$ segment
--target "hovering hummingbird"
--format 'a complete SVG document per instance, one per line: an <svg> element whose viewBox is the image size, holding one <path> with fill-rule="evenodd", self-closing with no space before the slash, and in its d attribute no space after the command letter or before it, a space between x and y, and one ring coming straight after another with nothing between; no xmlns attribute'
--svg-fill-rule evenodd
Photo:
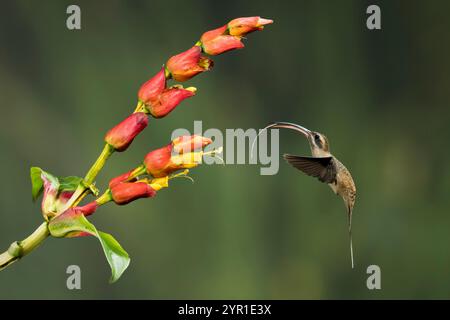
<svg viewBox="0 0 450 320"><path fill-rule="evenodd" d="M348 228L350 240L350 249L352 268L354 267L353 257L352 234L352 213L355 202L356 192L356 187L351 175L347 168L337 159L330 153L328 140L323 134L309 130L299 125L286 122L275 122L267 126L263 129L276 128L284 128L294 130L301 133L308 139L311 149L312 157L307 157L288 154L283 155L284 159L291 165L308 175L319 179L319 181L326 183L330 186L334 193L342 197L346 206L348 215Z"/></svg>

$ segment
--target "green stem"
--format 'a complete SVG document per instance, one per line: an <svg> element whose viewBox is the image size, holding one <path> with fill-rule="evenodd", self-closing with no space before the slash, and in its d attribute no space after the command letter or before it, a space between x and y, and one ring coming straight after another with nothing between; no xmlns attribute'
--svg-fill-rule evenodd
<svg viewBox="0 0 450 320"><path fill-rule="evenodd" d="M77 204L88 194L87 190L90 188L96 177L103 167L110 156L114 153L115 149L109 144L105 144L105 145L101 153L86 175L83 182L77 188L72 196L66 204L62 212L73 206Z"/></svg>
<svg viewBox="0 0 450 320"><path fill-rule="evenodd" d="M49 232L47 226L47 222L44 222L29 236L23 240L14 242L10 245L9 249L1 254L0 255L0 271L29 253L37 247L49 236Z"/></svg>
<svg viewBox="0 0 450 320"><path fill-rule="evenodd" d="M106 143L102 151L102 152L95 162L89 170L84 179L85 184L89 185L93 183L96 177L103 167L110 156L114 153L115 149L110 145Z"/></svg>
<svg viewBox="0 0 450 320"><path fill-rule="evenodd" d="M144 103L142 101L138 101L137 105L134 111L134 113L141 112L143 112L148 113Z"/></svg>
<svg viewBox="0 0 450 320"><path fill-rule="evenodd" d="M77 206L83 199L86 195L88 195L90 191L89 188L85 187L83 188L79 186L76 191L76 192L73 194L77 196L77 198L73 202L70 207L73 207ZM67 207L61 212L63 212L69 208L69 207ZM74 194L79 190L78 189L80 190L78 193L79 194Z"/></svg>
<svg viewBox="0 0 450 320"><path fill-rule="evenodd" d="M102 195L95 200L98 206L100 206L111 201L112 201L112 195L110 189L107 189Z"/></svg>
<svg viewBox="0 0 450 320"><path fill-rule="evenodd" d="M128 178L124 181L122 182L128 182L138 177L138 176L142 175L146 173L146 168L144 164L141 165L135 168Z"/></svg>

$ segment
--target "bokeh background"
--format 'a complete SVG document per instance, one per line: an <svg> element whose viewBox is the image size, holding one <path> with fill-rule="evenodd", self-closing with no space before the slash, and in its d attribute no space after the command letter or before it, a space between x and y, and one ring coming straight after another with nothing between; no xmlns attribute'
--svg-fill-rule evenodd
<svg viewBox="0 0 450 320"><path fill-rule="evenodd" d="M22 239L42 221L38 203L31 202L29 168L35 164L59 176L84 174L100 151L104 132L134 109L137 89L172 55L188 49L204 31L217 27L235 17L258 15L276 20L265 31L249 35L245 49L215 57L215 69L188 82L199 89L196 97L186 101L167 118L151 122L126 153L115 154L98 178L98 185L104 188L109 178L133 167L149 150L167 143L174 128L193 129L193 120L203 120L203 128L261 128L274 119L295 122L328 135L333 152L352 172L359 191L354 214L355 270L350 269L345 210L341 199L333 195L328 187L308 178L281 161L277 176L261 176L257 165L202 166L192 171L195 184L179 179L152 200L140 200L122 208L111 204L101 208L91 219L99 229L112 233L133 258L130 267L116 284L108 284L110 271L96 239L49 239L37 251L0 273L0 298L193 299L354 299L450 298L450 229L449 108L449 2L445 1L260 1L2 1L0 13L0 95L1 99L0 158L2 177L0 197L0 246L5 250L12 241ZM281 151L308 155L308 144L295 133L281 131ZM66 6L76 2L82 9L82 31L69 31L66 27ZM382 9L382 31L369 31L366 27L366 7L377 3ZM82 291L67 290L65 268L74 263L82 268ZM369 291L366 286L366 268L373 263L382 269L382 290Z"/></svg>

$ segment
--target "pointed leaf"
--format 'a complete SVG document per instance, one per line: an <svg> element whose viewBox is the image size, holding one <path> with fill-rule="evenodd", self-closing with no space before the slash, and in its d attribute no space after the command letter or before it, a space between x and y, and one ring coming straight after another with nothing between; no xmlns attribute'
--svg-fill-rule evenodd
<svg viewBox="0 0 450 320"><path fill-rule="evenodd" d="M44 182L41 176L43 173L51 183L55 183L57 180L59 183L59 192L70 191L75 191L80 183L82 182L83 178L76 176L71 176L58 178L52 175L38 167L30 167L30 175L32 186L32 192L33 200L35 200L39 197L42 192Z"/></svg>
<svg viewBox="0 0 450 320"><path fill-rule="evenodd" d="M43 183L43 181L41 177L42 169L38 167L31 167L30 170L30 175L32 187L32 197L34 202L37 198L38 198L42 191Z"/></svg>
<svg viewBox="0 0 450 320"><path fill-rule="evenodd" d="M59 178L60 185L59 189L61 192L66 191L75 191L80 183L82 182L83 178L76 176L67 176L69 177L65 177Z"/></svg>
<svg viewBox="0 0 450 320"><path fill-rule="evenodd" d="M112 283L118 280L127 268L130 262L130 259L127 252L125 251L112 235L99 231L98 230L97 234L100 241L102 245L104 252L112 271L112 275L110 281Z"/></svg>
<svg viewBox="0 0 450 320"><path fill-rule="evenodd" d="M52 219L49 224L48 227L51 235L55 237L68 237L79 232L87 233L96 236L96 228L86 219L81 211L76 208L71 208L60 215Z"/></svg>
<svg viewBox="0 0 450 320"><path fill-rule="evenodd" d="M130 262L130 259L127 253L115 239L112 235L98 231L93 224L88 221L81 211L76 208L72 208L51 220L48 226L51 235L55 237L74 237L83 236L89 234L97 237L101 244L107 260L111 268L112 275L110 281L111 283L117 281L127 268Z"/></svg>

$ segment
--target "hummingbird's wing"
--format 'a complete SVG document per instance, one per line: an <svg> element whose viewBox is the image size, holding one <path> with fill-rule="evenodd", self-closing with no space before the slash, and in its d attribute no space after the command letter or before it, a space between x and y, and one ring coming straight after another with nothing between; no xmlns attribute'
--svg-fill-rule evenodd
<svg viewBox="0 0 450 320"><path fill-rule="evenodd" d="M328 183L332 183L336 181L336 169L332 157L305 157L287 154L282 155L286 161L294 167L300 170L306 174L310 176L318 178L321 182Z"/></svg>

